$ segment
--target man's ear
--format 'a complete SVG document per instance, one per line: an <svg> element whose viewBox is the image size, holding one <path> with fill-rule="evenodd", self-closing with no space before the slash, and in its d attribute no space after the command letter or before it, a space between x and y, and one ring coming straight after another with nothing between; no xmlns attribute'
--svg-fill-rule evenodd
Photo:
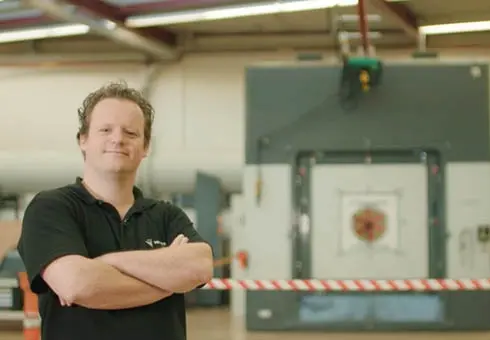
<svg viewBox="0 0 490 340"><path fill-rule="evenodd" d="M87 138L85 134L82 134L78 133L77 136L78 143L81 150L84 151L85 151L86 145L86 140Z"/></svg>
<svg viewBox="0 0 490 340"><path fill-rule="evenodd" d="M149 145L144 148L143 158L146 158L148 155L150 151L150 147Z"/></svg>

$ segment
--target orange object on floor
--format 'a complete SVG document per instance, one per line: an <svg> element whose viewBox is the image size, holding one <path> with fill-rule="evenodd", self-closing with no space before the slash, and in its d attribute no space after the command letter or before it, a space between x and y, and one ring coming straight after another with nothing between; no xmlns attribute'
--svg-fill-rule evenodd
<svg viewBox="0 0 490 340"><path fill-rule="evenodd" d="M33 293L30 289L29 281L27 275L24 271L18 274L19 278L19 284L21 289L23 293L24 302L23 307L24 316L23 329L24 340L41 340L41 324L39 312L38 299L37 295Z"/></svg>

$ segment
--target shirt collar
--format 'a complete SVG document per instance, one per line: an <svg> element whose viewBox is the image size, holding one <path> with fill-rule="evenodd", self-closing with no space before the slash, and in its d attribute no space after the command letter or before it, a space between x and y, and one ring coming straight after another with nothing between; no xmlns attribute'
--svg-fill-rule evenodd
<svg viewBox="0 0 490 340"><path fill-rule="evenodd" d="M75 182L71 186L73 190L85 203L90 204L98 204L102 201L93 196L87 189L83 184L83 180L81 177L77 177ZM133 188L133 194L135 199L134 208L138 208L138 210L142 210L147 207L151 205L155 201L145 198L142 191L135 185Z"/></svg>

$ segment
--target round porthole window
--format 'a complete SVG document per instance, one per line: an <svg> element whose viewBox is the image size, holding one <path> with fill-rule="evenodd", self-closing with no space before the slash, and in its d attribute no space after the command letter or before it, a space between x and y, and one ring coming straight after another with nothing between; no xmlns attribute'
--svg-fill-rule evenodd
<svg viewBox="0 0 490 340"><path fill-rule="evenodd" d="M356 212L353 217L353 230L356 237L363 241L372 242L377 240L382 237L386 230L386 218L385 214L381 211L373 208L365 208Z"/></svg>

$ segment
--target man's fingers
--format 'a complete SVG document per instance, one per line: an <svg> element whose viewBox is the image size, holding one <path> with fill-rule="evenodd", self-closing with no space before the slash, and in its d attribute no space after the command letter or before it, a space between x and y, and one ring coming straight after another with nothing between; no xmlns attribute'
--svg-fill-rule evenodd
<svg viewBox="0 0 490 340"><path fill-rule="evenodd" d="M69 304L60 297L59 298L59 299L61 306L66 306L68 307L72 305Z"/></svg>
<svg viewBox="0 0 490 340"><path fill-rule="evenodd" d="M178 242L179 245L186 244L188 242L188 238L183 235L178 235L180 236L181 236L181 237Z"/></svg>
<svg viewBox="0 0 490 340"><path fill-rule="evenodd" d="M172 241L171 245L175 245L180 244L180 240L184 237L182 236L184 235L180 234Z"/></svg>
<svg viewBox="0 0 490 340"><path fill-rule="evenodd" d="M181 234L179 234L173 241L171 244L171 246L180 245L188 243L188 238Z"/></svg>

